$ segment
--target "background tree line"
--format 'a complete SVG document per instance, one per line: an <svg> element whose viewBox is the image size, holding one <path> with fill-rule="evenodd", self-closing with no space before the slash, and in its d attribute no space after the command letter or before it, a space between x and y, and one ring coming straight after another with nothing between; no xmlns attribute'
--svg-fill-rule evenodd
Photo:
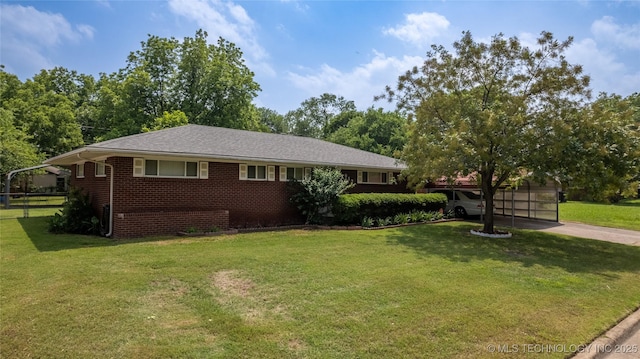
<svg viewBox="0 0 640 359"><path fill-rule="evenodd" d="M482 88L474 85L457 92L446 89L455 73L449 72L439 81L444 84L443 93L425 88L426 82L411 82L419 79L417 71L400 78L405 97L389 91L387 98L399 101L399 110L391 111L372 107L362 111L357 109L353 101L328 93L303 101L298 108L282 114L268 108L257 108L253 102L260 90L253 73L246 65L241 50L232 43L220 38L214 43L207 43L207 32L199 30L194 35L181 40L150 35L127 58L125 67L111 74L102 73L96 77L60 67L44 70L24 82L0 67L0 174L39 163L45 159L87 144L142 132L183 125L188 123L313 137L389 156L401 158L408 163L436 163L439 156L451 165L456 157L450 154L468 154L464 161L477 163L477 151L465 152L453 146L442 152L443 144L433 140L429 148L415 145L414 140L423 140L422 131L432 129L452 144L464 137L496 138L498 129L509 140L502 150L521 148L513 144L530 140L510 134L519 134L516 127L525 117L507 116L518 105L503 83L495 83L490 97L482 98ZM529 158L540 157L538 162L562 161L558 175L568 185L584 188L590 198L599 200L629 192L640 178L638 173L640 153L640 94L636 93L625 98L616 95L602 94L593 101L585 102L562 113L556 113L555 131L567 131L561 146L546 146L556 152L531 151ZM506 127L491 127L489 118L481 120L473 133L467 133L470 129L441 126L429 127L419 119L431 116L430 111L445 113L452 119L479 114L490 114ZM489 60L509 51L507 44L502 44L491 52L463 39L458 46L471 50L461 56L460 66L467 66L483 51ZM553 78L567 78L560 69L544 78L549 86L560 86L560 82L548 82ZM479 95L489 107L477 110L473 99ZM537 136L540 141L551 137ZM415 103L401 102L410 98ZM437 48L444 56L443 48Z"/></svg>

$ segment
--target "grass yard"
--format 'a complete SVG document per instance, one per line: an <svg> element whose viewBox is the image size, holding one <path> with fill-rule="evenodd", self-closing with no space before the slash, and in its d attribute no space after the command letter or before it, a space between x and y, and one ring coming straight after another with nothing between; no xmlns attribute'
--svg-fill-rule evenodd
<svg viewBox="0 0 640 359"><path fill-rule="evenodd" d="M605 204L585 202L577 202L573 201L565 203L560 203L559 211L560 221L570 221L602 226L627 229L640 231L640 199L623 201L617 204Z"/></svg>
<svg viewBox="0 0 640 359"><path fill-rule="evenodd" d="M269 232L207 238L163 238L117 242L101 238L75 235L51 235L46 232L46 218L0 219L0 357L22 358L33 357L96 358L128 357L161 358L194 357L231 358L403 358L482 358L508 356L488 351L488 346L510 346L509 357L564 358L568 352L526 352L524 344L577 346L589 341L640 305L640 248L531 231L516 231L513 240L488 240L467 234L473 225L461 222L426 225L374 231L303 231Z"/></svg>

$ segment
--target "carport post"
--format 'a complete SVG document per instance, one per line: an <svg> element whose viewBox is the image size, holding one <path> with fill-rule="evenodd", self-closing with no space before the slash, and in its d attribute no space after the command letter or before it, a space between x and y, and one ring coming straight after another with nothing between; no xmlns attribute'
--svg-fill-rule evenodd
<svg viewBox="0 0 640 359"><path fill-rule="evenodd" d="M50 165L42 164L42 165L34 166L26 168L19 169L9 172L7 175L5 183L5 194L4 198L5 204L5 209L9 209L10 201L9 203L10 189L10 183L13 176L17 173L34 169L42 168Z"/></svg>
<svg viewBox="0 0 640 359"><path fill-rule="evenodd" d="M512 228L515 228L515 200L514 198L515 192L513 188L511 189L512 193L512 200L511 198L512 204L512 209L511 207L512 213L511 219L512 224Z"/></svg>

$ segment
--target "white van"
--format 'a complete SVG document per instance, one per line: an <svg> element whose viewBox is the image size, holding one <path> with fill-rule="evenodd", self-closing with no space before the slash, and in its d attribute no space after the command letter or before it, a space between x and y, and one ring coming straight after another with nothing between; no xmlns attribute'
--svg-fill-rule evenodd
<svg viewBox="0 0 640 359"><path fill-rule="evenodd" d="M445 211L446 212L453 210L456 216L456 217L465 218L469 216L479 216L485 212L485 207L486 203L483 199L482 202L480 194L469 190L434 189L436 190L431 190L431 193L441 193L447 195L448 201Z"/></svg>

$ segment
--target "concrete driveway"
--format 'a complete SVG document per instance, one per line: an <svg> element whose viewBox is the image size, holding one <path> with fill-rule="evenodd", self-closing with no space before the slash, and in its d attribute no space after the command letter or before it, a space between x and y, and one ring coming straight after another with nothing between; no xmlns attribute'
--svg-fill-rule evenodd
<svg viewBox="0 0 640 359"><path fill-rule="evenodd" d="M565 222L561 223L538 220L515 218L515 228L539 230L541 231L567 235L584 238L607 241L617 243L636 246L640 246L640 231L627 230L589 225L572 222ZM495 216L495 225L502 227L512 227L512 217Z"/></svg>

